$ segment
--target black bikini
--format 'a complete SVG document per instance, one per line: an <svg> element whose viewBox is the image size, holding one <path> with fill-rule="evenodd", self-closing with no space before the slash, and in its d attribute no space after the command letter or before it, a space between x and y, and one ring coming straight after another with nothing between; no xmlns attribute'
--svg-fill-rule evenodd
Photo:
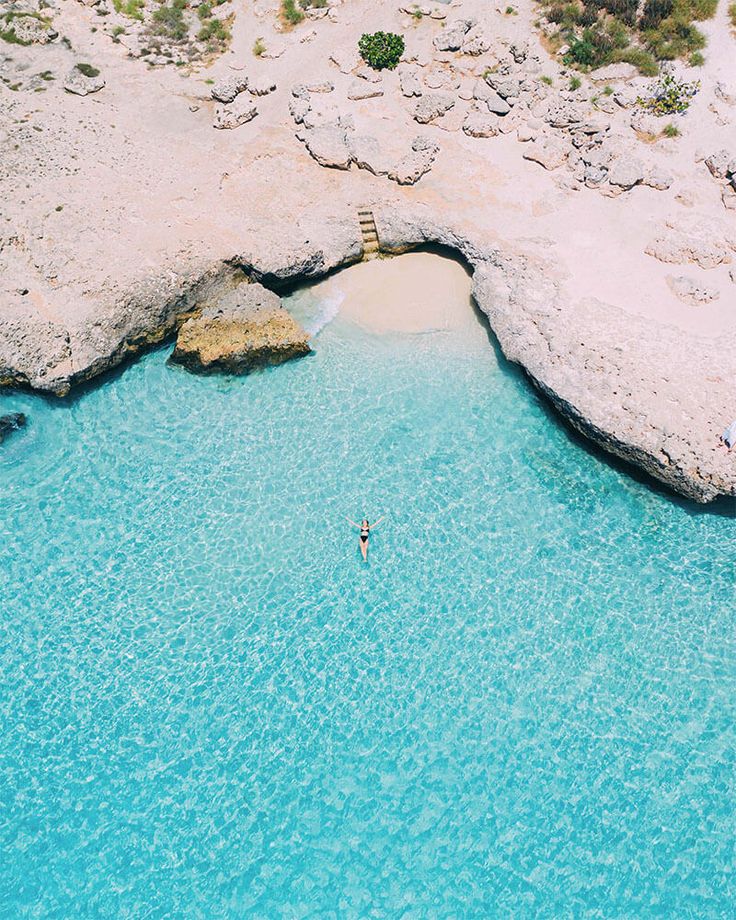
<svg viewBox="0 0 736 920"><path fill-rule="evenodd" d="M368 540L369 532L369 528L361 528L360 538L361 542L365 542Z"/></svg>

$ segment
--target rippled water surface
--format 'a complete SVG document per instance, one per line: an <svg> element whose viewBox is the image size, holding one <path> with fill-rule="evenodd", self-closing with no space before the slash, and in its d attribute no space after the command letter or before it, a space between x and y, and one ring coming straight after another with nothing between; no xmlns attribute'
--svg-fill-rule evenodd
<svg viewBox="0 0 736 920"><path fill-rule="evenodd" d="M736 530L728 514L701 512L631 478L573 442L514 370L500 363L483 329L378 335L339 314L318 333L311 358L242 379L198 378L168 366L161 350L67 404L15 394L0 398L0 411L26 410L31 426L0 448L0 853L0 917L164 917L727 917L733 909ZM363 566L347 516L388 517L372 538L370 563ZM307 313L316 307L302 296L295 308ZM325 296L324 317L337 306Z"/></svg>

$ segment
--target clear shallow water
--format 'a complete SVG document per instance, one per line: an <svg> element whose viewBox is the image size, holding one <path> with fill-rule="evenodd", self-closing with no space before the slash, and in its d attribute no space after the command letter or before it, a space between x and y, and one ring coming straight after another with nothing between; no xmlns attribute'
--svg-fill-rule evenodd
<svg viewBox="0 0 736 920"><path fill-rule="evenodd" d="M160 350L67 405L15 394L0 399L0 410L26 409L32 426L0 450L2 537L0 561L0 915L10 917L726 917L734 896L734 520L672 501L572 443L516 372L499 364L483 332L376 336L338 316L319 332L314 357L241 380L198 378L168 367ZM356 536L342 518L389 517L372 539L370 564L360 564Z"/></svg>

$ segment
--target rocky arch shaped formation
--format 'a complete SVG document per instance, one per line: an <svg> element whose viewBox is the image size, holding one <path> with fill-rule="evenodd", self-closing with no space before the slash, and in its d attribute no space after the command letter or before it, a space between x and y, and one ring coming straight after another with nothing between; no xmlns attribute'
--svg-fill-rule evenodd
<svg viewBox="0 0 736 920"><path fill-rule="evenodd" d="M608 452L638 466L679 493L702 503L723 495L736 497L736 470L730 456L718 445L719 426L728 411L730 383L736 376L736 346L730 367L712 368L708 340L693 339L686 355L681 347L666 348L666 337L683 335L678 330L635 317L591 297L580 303L567 303L563 285L552 267L531 256L501 249L493 243L436 220L428 207L400 213L388 205L373 208L382 253L397 254L430 243L457 251L473 270L473 294L508 359L521 365L533 383L577 430ZM294 230L249 239L247 247L214 265L185 261L186 268L143 280L112 307L100 305L96 321L69 330L57 324L23 317L5 324L0 339L0 381L64 396L75 386L123 362L127 356L170 337L202 301L217 295L237 270L276 292L357 262L364 256L358 217L351 212L309 225L308 234L295 245Z"/></svg>

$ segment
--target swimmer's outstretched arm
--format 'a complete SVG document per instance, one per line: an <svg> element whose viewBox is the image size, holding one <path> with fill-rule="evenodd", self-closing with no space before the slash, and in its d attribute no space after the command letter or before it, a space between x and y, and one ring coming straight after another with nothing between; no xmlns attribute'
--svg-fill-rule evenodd
<svg viewBox="0 0 736 920"><path fill-rule="evenodd" d="M361 529L362 525L358 524L350 519L346 517L346 519L350 524L359 529Z"/></svg>
<svg viewBox="0 0 736 920"><path fill-rule="evenodd" d="M385 518L385 516L381 516L377 521L370 525L371 530L378 526Z"/></svg>

